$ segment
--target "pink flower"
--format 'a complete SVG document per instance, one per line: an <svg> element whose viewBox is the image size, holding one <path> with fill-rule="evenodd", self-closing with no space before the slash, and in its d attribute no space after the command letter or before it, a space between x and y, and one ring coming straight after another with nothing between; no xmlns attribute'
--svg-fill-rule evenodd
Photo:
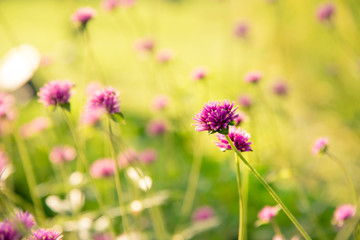
<svg viewBox="0 0 360 240"><path fill-rule="evenodd" d="M137 160L138 159L138 155L134 149L133 149L130 148L125 151L119 154L118 157L118 164L121 168L125 168L126 167L132 162Z"/></svg>
<svg viewBox="0 0 360 240"><path fill-rule="evenodd" d="M198 81L206 78L207 74L207 69L203 67L198 67L194 69L191 75L191 76L194 81Z"/></svg>
<svg viewBox="0 0 360 240"><path fill-rule="evenodd" d="M73 82L67 81L63 81L55 80L46 84L42 87L40 89L38 93L39 98L39 102L43 103L46 107L51 106L51 105L55 107L58 105L62 106L69 103L69 99L71 95L70 89L71 90L74 86Z"/></svg>
<svg viewBox="0 0 360 240"><path fill-rule="evenodd" d="M159 95L155 96L152 102L152 108L155 110L162 110L168 106L169 102L169 97L165 95Z"/></svg>
<svg viewBox="0 0 360 240"><path fill-rule="evenodd" d="M258 213L258 218L262 221L266 223L270 222L270 220L274 218L278 213L279 209L275 206L276 207L266 206Z"/></svg>
<svg viewBox="0 0 360 240"><path fill-rule="evenodd" d="M49 155L50 161L54 164L64 164L62 163L73 161L76 157L76 152L74 148L70 146L63 145L61 146L55 146L51 151Z"/></svg>
<svg viewBox="0 0 360 240"><path fill-rule="evenodd" d="M142 52L149 52L153 51L154 47L154 41L150 38L143 38L136 40L134 46L137 51Z"/></svg>
<svg viewBox="0 0 360 240"><path fill-rule="evenodd" d="M250 134L248 133L244 130L240 128L236 128L235 126L230 126L229 129L228 135L230 139L234 144L237 150L241 152L245 152L252 151L251 145L252 143L250 140ZM229 143L224 135L218 133L217 136L219 142L215 142L217 146L218 147L219 147L221 151L230 150L232 149Z"/></svg>
<svg viewBox="0 0 360 240"><path fill-rule="evenodd" d="M353 205L347 204L343 205L342 205L336 208L333 219L335 225L340 228L342 227L347 219L351 218L355 215L356 211L356 209Z"/></svg>
<svg viewBox="0 0 360 240"><path fill-rule="evenodd" d="M157 61L159 61L161 63L165 63L169 62L172 58L173 56L173 52L171 50L167 49L162 49L157 52L156 57Z"/></svg>
<svg viewBox="0 0 360 240"><path fill-rule="evenodd" d="M157 153L155 149L153 149L149 148L149 149L144 150L140 153L139 158L140 161L146 164L149 164L155 161L157 157Z"/></svg>
<svg viewBox="0 0 360 240"><path fill-rule="evenodd" d="M235 122L235 126L238 126L242 124L240 123L242 123L248 119L248 116L243 112L237 112L237 115L234 120Z"/></svg>
<svg viewBox="0 0 360 240"><path fill-rule="evenodd" d="M119 92L115 89L111 87L106 87L108 88L98 90L93 93L89 99L85 108L89 111L97 110L99 108L106 110L109 114L120 113L120 107Z"/></svg>
<svg viewBox="0 0 360 240"><path fill-rule="evenodd" d="M11 95L4 92L0 92L0 118L4 118L10 120L12 120L13 116L13 109L15 102L15 98Z"/></svg>
<svg viewBox="0 0 360 240"><path fill-rule="evenodd" d="M118 0L103 0L101 3L102 10L103 8L106 11L110 11L116 8L118 4Z"/></svg>
<svg viewBox="0 0 360 240"><path fill-rule="evenodd" d="M90 173L93 178L106 178L114 175L115 169L114 161L112 159L104 158L106 159L101 159L97 160L91 165L90 169Z"/></svg>
<svg viewBox="0 0 360 240"><path fill-rule="evenodd" d="M259 82L262 77L262 73L257 71L258 72L250 72L247 74L246 75L244 79L246 83L251 83L255 84Z"/></svg>
<svg viewBox="0 0 360 240"><path fill-rule="evenodd" d="M215 216L214 211L210 206L202 206L194 211L192 215L192 219L194 222L198 222L206 220Z"/></svg>
<svg viewBox="0 0 360 240"><path fill-rule="evenodd" d="M283 236L281 235L276 235L271 239L274 240L285 240Z"/></svg>
<svg viewBox="0 0 360 240"><path fill-rule="evenodd" d="M124 7L130 7L134 5L135 4L135 0L119 0L119 6Z"/></svg>
<svg viewBox="0 0 360 240"><path fill-rule="evenodd" d="M236 24L234 31L235 35L240 38L246 38L248 34L249 29L249 25L245 22L240 22Z"/></svg>
<svg viewBox="0 0 360 240"><path fill-rule="evenodd" d="M287 95L288 90L286 82L282 81L278 81L274 83L272 87L274 93L279 96L283 96Z"/></svg>
<svg viewBox="0 0 360 240"><path fill-rule="evenodd" d="M250 108L252 105L253 104L251 96L246 94L241 94L243 95L239 96L238 101L241 106L245 108Z"/></svg>
<svg viewBox="0 0 360 240"><path fill-rule="evenodd" d="M167 129L165 122L164 122L160 120L153 120L149 122L146 128L146 131L149 136L153 136L152 137L161 135L165 133Z"/></svg>
<svg viewBox="0 0 360 240"><path fill-rule="evenodd" d="M317 139L316 140L313 145L312 149L312 153L315 155L326 152L328 146L329 140L329 139L325 137L321 137Z"/></svg>
<svg viewBox="0 0 360 240"><path fill-rule="evenodd" d="M20 131L23 137L28 138L50 127L50 122L49 118L43 117L38 117L36 118L30 122L25 124L21 127Z"/></svg>
<svg viewBox="0 0 360 240"><path fill-rule="evenodd" d="M335 13L335 6L331 3L324 3L318 7L316 13L317 18L321 21L323 22L326 21L330 21Z"/></svg>
<svg viewBox="0 0 360 240"><path fill-rule="evenodd" d="M89 21L96 15L96 10L90 7L82 7L78 9L77 10L77 11L73 14L71 18L74 23L79 23L83 26L85 26L88 22Z"/></svg>

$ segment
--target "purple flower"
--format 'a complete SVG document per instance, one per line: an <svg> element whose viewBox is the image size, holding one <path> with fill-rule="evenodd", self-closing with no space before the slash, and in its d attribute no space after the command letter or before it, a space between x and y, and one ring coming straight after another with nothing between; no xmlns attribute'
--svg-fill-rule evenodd
<svg viewBox="0 0 360 240"><path fill-rule="evenodd" d="M154 41L150 38L143 38L136 40L134 46L137 51L142 52L149 52L153 51L154 47Z"/></svg>
<svg viewBox="0 0 360 240"><path fill-rule="evenodd" d="M115 89L111 87L107 87L107 88L95 91L90 98L87 103L87 110L91 111L93 110L97 110L98 108L102 108L106 110L107 113L112 114L116 113L120 113L120 109L119 92Z"/></svg>
<svg viewBox="0 0 360 240"><path fill-rule="evenodd" d="M235 35L240 38L246 38L248 34L249 29L249 25L245 22L240 22L236 24L234 31Z"/></svg>
<svg viewBox="0 0 360 240"><path fill-rule="evenodd" d="M198 222L206 220L210 218L214 217L214 209L209 206L202 206L194 211L192 215L192 219L194 222Z"/></svg>
<svg viewBox="0 0 360 240"><path fill-rule="evenodd" d="M243 95L239 96L238 101L241 106L245 108L250 108L252 106L253 102L251 96L246 94L241 94Z"/></svg>
<svg viewBox="0 0 360 240"><path fill-rule="evenodd" d="M356 208L353 205L347 204L343 205L342 205L336 208L333 219L335 225L340 228L344 225L345 221L346 220L353 217L354 216L356 212Z"/></svg>
<svg viewBox="0 0 360 240"><path fill-rule="evenodd" d="M121 168L125 168L126 167L132 162L138 159L138 155L134 149L130 148L125 151L119 154L118 157L118 164Z"/></svg>
<svg viewBox="0 0 360 240"><path fill-rule="evenodd" d="M250 72L247 74L246 75L244 79L246 83L251 83L255 84L259 82L262 77L262 73L257 71L258 72Z"/></svg>
<svg viewBox="0 0 360 240"><path fill-rule="evenodd" d="M162 110L167 107L167 106L169 103L169 97L165 95L158 95L156 96L155 96L152 102L152 108L155 110Z"/></svg>
<svg viewBox="0 0 360 240"><path fill-rule="evenodd" d="M76 157L76 151L73 147L64 145L65 146L55 146L51 151L49 155L49 157L50 161L54 164L61 164L67 162L73 161Z"/></svg>
<svg viewBox="0 0 360 240"><path fill-rule="evenodd" d="M105 158L107 159L101 159L97 160L91 165L90 169L90 173L93 178L104 178L109 177L114 175L115 169L114 161L111 159Z"/></svg>
<svg viewBox="0 0 360 240"><path fill-rule="evenodd" d="M326 152L328 146L329 140L329 139L325 137L321 137L317 139L316 140L313 145L312 149L312 153L315 155Z"/></svg>
<svg viewBox="0 0 360 240"><path fill-rule="evenodd" d="M198 67L196 68L195 68L191 74L191 76L194 81L198 81L206 78L208 70L204 67Z"/></svg>
<svg viewBox="0 0 360 240"><path fill-rule="evenodd" d="M237 149L241 152L245 152L252 151L251 145L252 143L253 142L249 141L251 135L244 130L240 128L236 128L235 126L230 126L228 135L229 137L232 141ZM217 134L217 139L218 137L219 142L216 142L216 145L223 151L227 150L231 150L231 147L226 138L223 134Z"/></svg>
<svg viewBox="0 0 360 240"><path fill-rule="evenodd" d="M165 133L167 129L166 123L160 120L152 120L154 121L150 121L147 126L146 129L147 134L152 137L161 135Z"/></svg>
<svg viewBox="0 0 360 240"><path fill-rule="evenodd" d="M147 164L149 164L155 161L157 157L157 153L155 149L148 148L150 149L146 149L141 152L139 156L139 160L144 163Z"/></svg>
<svg viewBox="0 0 360 240"><path fill-rule="evenodd" d="M210 133L227 131L229 127L237 116L236 111L237 107L234 108L234 103L231 103L230 100L226 100L222 101L216 101L210 102L204 106L200 112L194 116L193 120L197 123L192 125L197 127L194 129L199 132L203 131L207 131Z"/></svg>
<svg viewBox="0 0 360 240"><path fill-rule="evenodd" d="M244 112L237 112L237 116L234 120L235 122L235 126L238 126L249 118L248 117Z"/></svg>
<svg viewBox="0 0 360 240"><path fill-rule="evenodd" d="M52 105L52 106L56 107L58 105L62 106L68 103L69 103L69 99L71 95L70 89L71 90L74 86L73 82L67 81L63 81L55 80L46 84L42 87L41 87L39 93L38 91L39 101L42 103L47 107Z"/></svg>
<svg viewBox="0 0 360 240"><path fill-rule="evenodd" d="M165 63L169 62L172 58L173 56L173 52L171 50L167 49L162 49L157 52L156 57L157 61L159 61L161 63Z"/></svg>
<svg viewBox="0 0 360 240"><path fill-rule="evenodd" d="M15 98L11 95L4 92L0 92L0 118L4 118L9 119L10 116L10 119L13 111L14 110L12 110L15 103Z"/></svg>
<svg viewBox="0 0 360 240"><path fill-rule="evenodd" d="M19 226L22 230L26 230L28 233L35 224L35 219L33 215L26 211L24 212L21 211L16 214L16 222L21 226Z"/></svg>
<svg viewBox="0 0 360 240"><path fill-rule="evenodd" d="M51 229L45 229L39 228L39 229L33 232L33 234L32 238L29 239L34 240L61 240L62 238L62 237L61 233L55 230Z"/></svg>
<svg viewBox="0 0 360 240"><path fill-rule="evenodd" d="M134 5L135 4L135 0L119 0L119 6L124 7L130 7Z"/></svg>
<svg viewBox="0 0 360 240"><path fill-rule="evenodd" d="M83 26L85 26L88 22L90 20L96 15L96 10L90 7L82 7L78 9L77 10L74 14L73 14L71 18L74 23L79 23Z"/></svg>
<svg viewBox="0 0 360 240"><path fill-rule="evenodd" d="M20 131L23 137L28 138L36 134L49 127L50 125L50 121L48 118L44 117L38 117L36 118L30 122L25 124L21 127Z"/></svg>
<svg viewBox="0 0 360 240"><path fill-rule="evenodd" d="M278 81L274 83L272 87L274 93L279 96L285 96L287 94L288 90L286 82L282 81Z"/></svg>
<svg viewBox="0 0 360 240"><path fill-rule="evenodd" d="M330 21L335 13L335 6L331 3L324 3L318 7L317 10L316 15L319 20L323 22L326 21Z"/></svg>
<svg viewBox="0 0 360 240"><path fill-rule="evenodd" d="M103 8L106 11L110 11L116 8L118 4L118 0L103 0L101 3L102 10Z"/></svg>
<svg viewBox="0 0 360 240"><path fill-rule="evenodd" d="M273 207L269 206L265 206L258 214L258 218L262 221L266 223L270 222L270 220L274 218L278 213L279 209L275 206Z"/></svg>

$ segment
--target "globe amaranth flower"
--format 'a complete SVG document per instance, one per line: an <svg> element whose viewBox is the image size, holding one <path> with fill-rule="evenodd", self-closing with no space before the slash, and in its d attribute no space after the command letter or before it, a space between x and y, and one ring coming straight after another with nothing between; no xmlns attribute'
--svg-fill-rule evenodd
<svg viewBox="0 0 360 240"><path fill-rule="evenodd" d="M169 97L165 95L158 95L154 97L152 101L152 107L154 110L158 110L159 111L164 109L168 106L169 102Z"/></svg>
<svg viewBox="0 0 360 240"><path fill-rule="evenodd" d="M269 221L274 218L278 213L279 209L277 206L271 207L273 206L264 206L266 207L262 208L258 214L258 219L265 223L271 222Z"/></svg>
<svg viewBox="0 0 360 240"><path fill-rule="evenodd" d="M210 133L220 132L221 133L227 133L229 125L232 125L234 120L237 116L236 111L237 107L234 107L234 103L229 100L225 100L223 101L215 101L207 103L200 112L193 117L196 123L192 125L195 126L195 130L200 132L203 131L207 131Z"/></svg>
<svg viewBox="0 0 360 240"><path fill-rule="evenodd" d="M14 96L11 95L4 92L0 92L0 118L3 118L8 119L12 117L10 116L14 114L10 113L13 112L13 107L15 103L15 100Z"/></svg>
<svg viewBox="0 0 360 240"><path fill-rule="evenodd" d="M275 82L272 87L273 93L279 96L283 96L287 95L288 90L287 85L284 81L278 80L280 81Z"/></svg>
<svg viewBox="0 0 360 240"><path fill-rule="evenodd" d="M134 48L139 52L152 52L155 46L153 39L149 38L140 38L142 39L137 39L134 44Z"/></svg>
<svg viewBox="0 0 360 240"><path fill-rule="evenodd" d="M153 137L157 136L162 135L167 131L167 126L165 122L161 120L152 120L147 124L146 131L148 135Z"/></svg>
<svg viewBox="0 0 360 240"><path fill-rule="evenodd" d="M67 162L73 161L76 157L77 154L75 149L73 147L64 145L58 145L60 146L55 146L51 151L49 155L49 157L50 161L54 164L61 164Z"/></svg>
<svg viewBox="0 0 360 240"><path fill-rule="evenodd" d="M162 49L158 51L156 55L156 60L161 63L166 63L170 61L173 57L173 55L174 55L172 50L168 49Z"/></svg>
<svg viewBox="0 0 360 240"><path fill-rule="evenodd" d="M106 87L105 89L101 89L94 92L90 97L87 103L86 108L88 111L97 110L100 108L104 109L108 114L120 113L120 109L119 92L115 89L111 87Z"/></svg>
<svg viewBox="0 0 360 240"><path fill-rule="evenodd" d="M241 152L245 152L252 151L251 145L252 143L253 142L249 141L251 135L244 130L240 128L236 128L235 126L230 126L229 129L228 136L234 144L237 150ZM223 151L227 150L231 150L231 147L226 138L225 135L221 134L217 134L217 139L218 137L219 142L216 142L216 145Z"/></svg>
<svg viewBox="0 0 360 240"><path fill-rule="evenodd" d="M234 120L235 122L235 126L239 126L240 125L245 121L247 121L248 117L244 112L237 112L237 116L238 115Z"/></svg>
<svg viewBox="0 0 360 240"><path fill-rule="evenodd" d="M249 108L253 105L253 101L251 96L247 94L243 94L239 96L238 101L241 106L245 108Z"/></svg>
<svg viewBox="0 0 360 240"><path fill-rule="evenodd" d="M249 25L245 22L240 22L236 24L234 31L235 36L239 38L246 38L248 34L249 29Z"/></svg>
<svg viewBox="0 0 360 240"><path fill-rule="evenodd" d="M315 155L322 153L325 153L327 149L329 141L329 139L325 137L321 137L317 139L316 140L313 145L312 149L312 153Z"/></svg>
<svg viewBox="0 0 360 240"><path fill-rule="evenodd" d="M118 0L103 0L101 3L101 8L105 10L106 11L110 11L115 9L118 5Z"/></svg>
<svg viewBox="0 0 360 240"><path fill-rule="evenodd" d="M19 240L21 239L21 235L17 232L16 227L13 223L7 220L0 222L0 239L3 240Z"/></svg>
<svg viewBox="0 0 360 240"><path fill-rule="evenodd" d="M157 151L155 149L149 148L150 149L146 149L142 151L139 155L139 159L142 163L147 164L149 164L153 162L157 159Z"/></svg>
<svg viewBox="0 0 360 240"><path fill-rule="evenodd" d="M251 72L247 73L244 79L246 83L251 83L255 84L259 82L260 81L262 77L262 73L257 71L255 72Z"/></svg>
<svg viewBox="0 0 360 240"><path fill-rule="evenodd" d="M324 3L318 7L316 13L316 15L319 21L325 22L326 21L330 21L335 13L335 6L331 3Z"/></svg>
<svg viewBox="0 0 360 240"><path fill-rule="evenodd" d="M88 21L90 21L96 14L96 10L90 7L82 7L78 9L77 10L71 17L71 19L74 23L81 24L84 28Z"/></svg>
<svg viewBox="0 0 360 240"><path fill-rule="evenodd" d="M90 173L93 178L104 178L109 177L114 175L115 169L114 161L112 159L106 158L105 159L101 159L97 160L91 165L90 169Z"/></svg>
<svg viewBox="0 0 360 240"><path fill-rule="evenodd" d="M191 74L191 78L195 81L197 81L205 79L208 73L207 69L204 67L199 67L195 68Z"/></svg>
<svg viewBox="0 0 360 240"><path fill-rule="evenodd" d="M337 207L334 213L333 220L334 225L340 228L342 227L347 219L351 218L355 215L356 211L356 209L353 205L347 204L345 204Z"/></svg>
<svg viewBox="0 0 360 240"><path fill-rule="evenodd" d="M44 117L38 117L36 118L30 122L26 123L21 127L20 131L22 136L26 138L28 138L46 129L50 126L50 121L48 118Z"/></svg>
<svg viewBox="0 0 360 240"><path fill-rule="evenodd" d="M29 240L61 240L63 236L62 237L61 233L53 229L44 229L40 228L38 230L34 231L33 230L33 235L31 236Z"/></svg>
<svg viewBox="0 0 360 240"><path fill-rule="evenodd" d="M215 214L213 208L212 208L209 206L202 206L195 210L192 215L192 219L194 222L198 222L206 220L210 218L214 217Z"/></svg>
<svg viewBox="0 0 360 240"><path fill-rule="evenodd" d="M16 214L16 218L15 220L17 224L21 231L22 230L26 232L29 232L31 229L35 224L35 219L33 215L26 211L24 212L20 211Z"/></svg>
<svg viewBox="0 0 360 240"><path fill-rule="evenodd" d="M119 167L124 168L128 166L131 163L137 160L138 158L138 154L134 149L130 148L121 153L119 153L118 158L118 163Z"/></svg>
<svg viewBox="0 0 360 240"><path fill-rule="evenodd" d="M42 87L40 89L38 93L39 98L39 102L43 103L46 107L50 106L54 106L55 107L59 105L59 106L63 106L69 103L69 99L71 95L71 91L70 91L74 86L75 85L71 82L66 80L61 81L59 80L55 80L46 84Z"/></svg>

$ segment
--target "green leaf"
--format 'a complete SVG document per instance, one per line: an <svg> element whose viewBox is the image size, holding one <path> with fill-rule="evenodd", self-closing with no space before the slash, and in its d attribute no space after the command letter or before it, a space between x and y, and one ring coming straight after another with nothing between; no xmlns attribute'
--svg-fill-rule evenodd
<svg viewBox="0 0 360 240"><path fill-rule="evenodd" d="M228 125L234 126L236 123L233 119Z"/></svg>
<svg viewBox="0 0 360 240"><path fill-rule="evenodd" d="M119 112L120 113L115 113L110 115L110 117L113 121L121 123L126 124L125 119L124 121L124 116L123 114Z"/></svg>
<svg viewBox="0 0 360 240"><path fill-rule="evenodd" d="M228 128L224 129L223 129L217 132L221 133L219 134L225 134L223 135L228 134Z"/></svg>
<svg viewBox="0 0 360 240"><path fill-rule="evenodd" d="M61 104L60 107L70 112L71 108L69 101L68 103Z"/></svg>

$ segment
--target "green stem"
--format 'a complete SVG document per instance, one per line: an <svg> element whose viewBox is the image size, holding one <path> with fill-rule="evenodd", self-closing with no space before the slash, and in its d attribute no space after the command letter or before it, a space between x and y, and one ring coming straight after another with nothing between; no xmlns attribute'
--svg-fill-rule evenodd
<svg viewBox="0 0 360 240"><path fill-rule="evenodd" d="M242 240L246 239L245 231L246 227L246 221L244 213L245 206L244 206L242 190L241 185L242 185L241 180L240 162L239 157L238 157L235 152L235 159L237 174L237 182L239 198L239 229L238 240Z"/></svg>
<svg viewBox="0 0 360 240"><path fill-rule="evenodd" d="M275 233L276 235L283 236L283 235L279 226L276 220L274 219L272 219L271 222L272 225Z"/></svg>
<svg viewBox="0 0 360 240"><path fill-rule="evenodd" d="M243 210L243 215L244 215L243 219L244 223L243 222L244 228L244 234L245 238L243 239L247 239L247 210L248 196L249 178L249 173L248 169L244 168L241 170L243 171L242 176L242 187L241 185L242 190L242 194Z"/></svg>
<svg viewBox="0 0 360 240"><path fill-rule="evenodd" d="M275 192L266 181L257 171L257 170L250 165L250 164L242 155L237 149L234 145L234 144L231 140L227 134L225 136L228 142L237 155L238 155L243 162L250 170L255 176L262 184L273 198L280 206L284 212L286 214L306 240L311 240L310 236L307 233L285 205L278 196Z"/></svg>
<svg viewBox="0 0 360 240"><path fill-rule="evenodd" d="M356 207L357 210L359 206L358 199L359 199L357 194L355 186L348 172L343 164L339 159L328 152L325 152L329 158L330 158L340 167L344 174L348 182L351 193L352 191L353 199L354 203Z"/></svg>
<svg viewBox="0 0 360 240"><path fill-rule="evenodd" d="M129 225L127 217L127 212L126 210L122 192L121 184L120 179L120 172L118 164L116 160L115 153L115 143L113 138L113 134L111 126L111 120L112 119L108 118L108 123L109 137L111 144L111 152L112 158L114 162L115 172L115 182L118 198L119 206L123 208L124 210L122 217L122 221L123 229L126 235L129 236L130 231L129 230Z"/></svg>
<svg viewBox="0 0 360 240"><path fill-rule="evenodd" d="M35 214L40 224L42 223L45 218L44 211L42 204L36 193L36 181L34 173L31 165L31 161L24 142L22 140L20 136L16 133L14 133L14 137L17 144L20 155L20 156L25 173L25 177L28 185L31 198L34 205Z"/></svg>

